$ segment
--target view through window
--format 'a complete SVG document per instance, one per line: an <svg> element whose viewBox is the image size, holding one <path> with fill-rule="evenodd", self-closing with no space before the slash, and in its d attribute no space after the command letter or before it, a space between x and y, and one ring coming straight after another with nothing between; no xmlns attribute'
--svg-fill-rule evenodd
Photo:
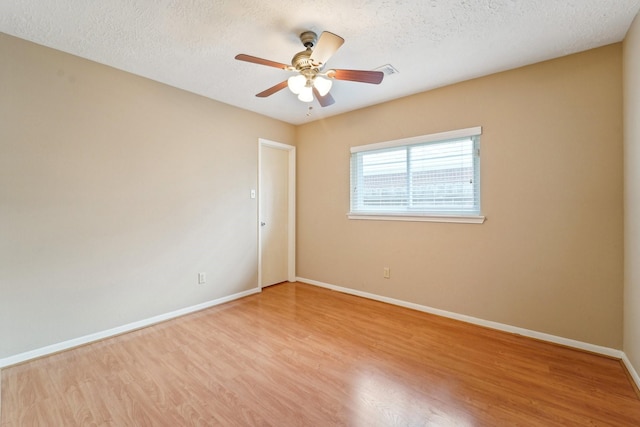
<svg viewBox="0 0 640 427"><path fill-rule="evenodd" d="M456 131L422 137L428 142L420 142L421 137L352 148L351 167L351 214L442 215L480 215L480 172L479 141L480 127L464 130L463 136L455 135Z"/></svg>

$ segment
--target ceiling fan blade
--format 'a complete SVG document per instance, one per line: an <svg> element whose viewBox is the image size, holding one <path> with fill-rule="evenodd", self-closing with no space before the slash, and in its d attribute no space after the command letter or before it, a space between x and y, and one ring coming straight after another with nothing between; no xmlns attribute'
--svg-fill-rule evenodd
<svg viewBox="0 0 640 427"><path fill-rule="evenodd" d="M341 47L344 42L343 38L330 32L325 31L321 34L315 47L313 50L310 58L313 63L319 65L324 65L335 52Z"/></svg>
<svg viewBox="0 0 640 427"><path fill-rule="evenodd" d="M260 58L249 55L243 54L239 54L235 56L235 60L239 60L253 63L261 65L269 66L282 69L287 70L291 68L289 65L281 63Z"/></svg>
<svg viewBox="0 0 640 427"><path fill-rule="evenodd" d="M287 80L284 81L279 83L264 91L257 94L256 93L256 97L260 97L262 98L267 97L285 88L288 84Z"/></svg>
<svg viewBox="0 0 640 427"><path fill-rule="evenodd" d="M326 107L331 105L335 103L335 101L329 92L325 96L321 96L318 90L314 87L313 92L318 101L322 107Z"/></svg>
<svg viewBox="0 0 640 427"><path fill-rule="evenodd" d="M336 70L330 70L327 74L328 78L333 78L339 80L343 80L367 83L374 84L380 84L384 77L384 73L380 71L351 70L344 70L338 69Z"/></svg>

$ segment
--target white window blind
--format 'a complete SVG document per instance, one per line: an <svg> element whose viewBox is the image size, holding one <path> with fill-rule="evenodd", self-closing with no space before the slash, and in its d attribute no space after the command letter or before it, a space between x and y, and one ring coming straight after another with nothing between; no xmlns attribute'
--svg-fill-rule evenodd
<svg viewBox="0 0 640 427"><path fill-rule="evenodd" d="M407 139L353 147L351 157L351 214L381 215L480 215L480 176L479 137L482 128L477 127Z"/></svg>

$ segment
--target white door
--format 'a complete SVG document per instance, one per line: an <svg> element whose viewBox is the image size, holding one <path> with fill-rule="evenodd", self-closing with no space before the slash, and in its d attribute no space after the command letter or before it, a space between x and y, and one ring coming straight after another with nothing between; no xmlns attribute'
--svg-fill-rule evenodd
<svg viewBox="0 0 640 427"><path fill-rule="evenodd" d="M294 281L293 265L294 259L293 255L294 229L295 220L294 216L293 193L295 176L294 171L295 154L294 147L269 141L261 140L260 145L259 217L260 223L259 237L260 241L260 286L263 287L286 281Z"/></svg>

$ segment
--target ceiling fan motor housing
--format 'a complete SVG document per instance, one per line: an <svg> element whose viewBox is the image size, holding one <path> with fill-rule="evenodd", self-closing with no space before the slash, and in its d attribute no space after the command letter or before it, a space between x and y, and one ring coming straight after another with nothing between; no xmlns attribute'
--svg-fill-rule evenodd
<svg viewBox="0 0 640 427"><path fill-rule="evenodd" d="M291 62L293 67L297 70L301 72L304 70L309 70L315 68L315 66L311 60L312 48L316 45L317 41L317 36L315 32L311 31L306 31L300 34L300 39L306 50L299 52L293 57Z"/></svg>
<svg viewBox="0 0 640 427"><path fill-rule="evenodd" d="M292 59L292 64L295 69L299 71L315 67L310 58L312 53L311 49L308 48L304 51L298 52Z"/></svg>

